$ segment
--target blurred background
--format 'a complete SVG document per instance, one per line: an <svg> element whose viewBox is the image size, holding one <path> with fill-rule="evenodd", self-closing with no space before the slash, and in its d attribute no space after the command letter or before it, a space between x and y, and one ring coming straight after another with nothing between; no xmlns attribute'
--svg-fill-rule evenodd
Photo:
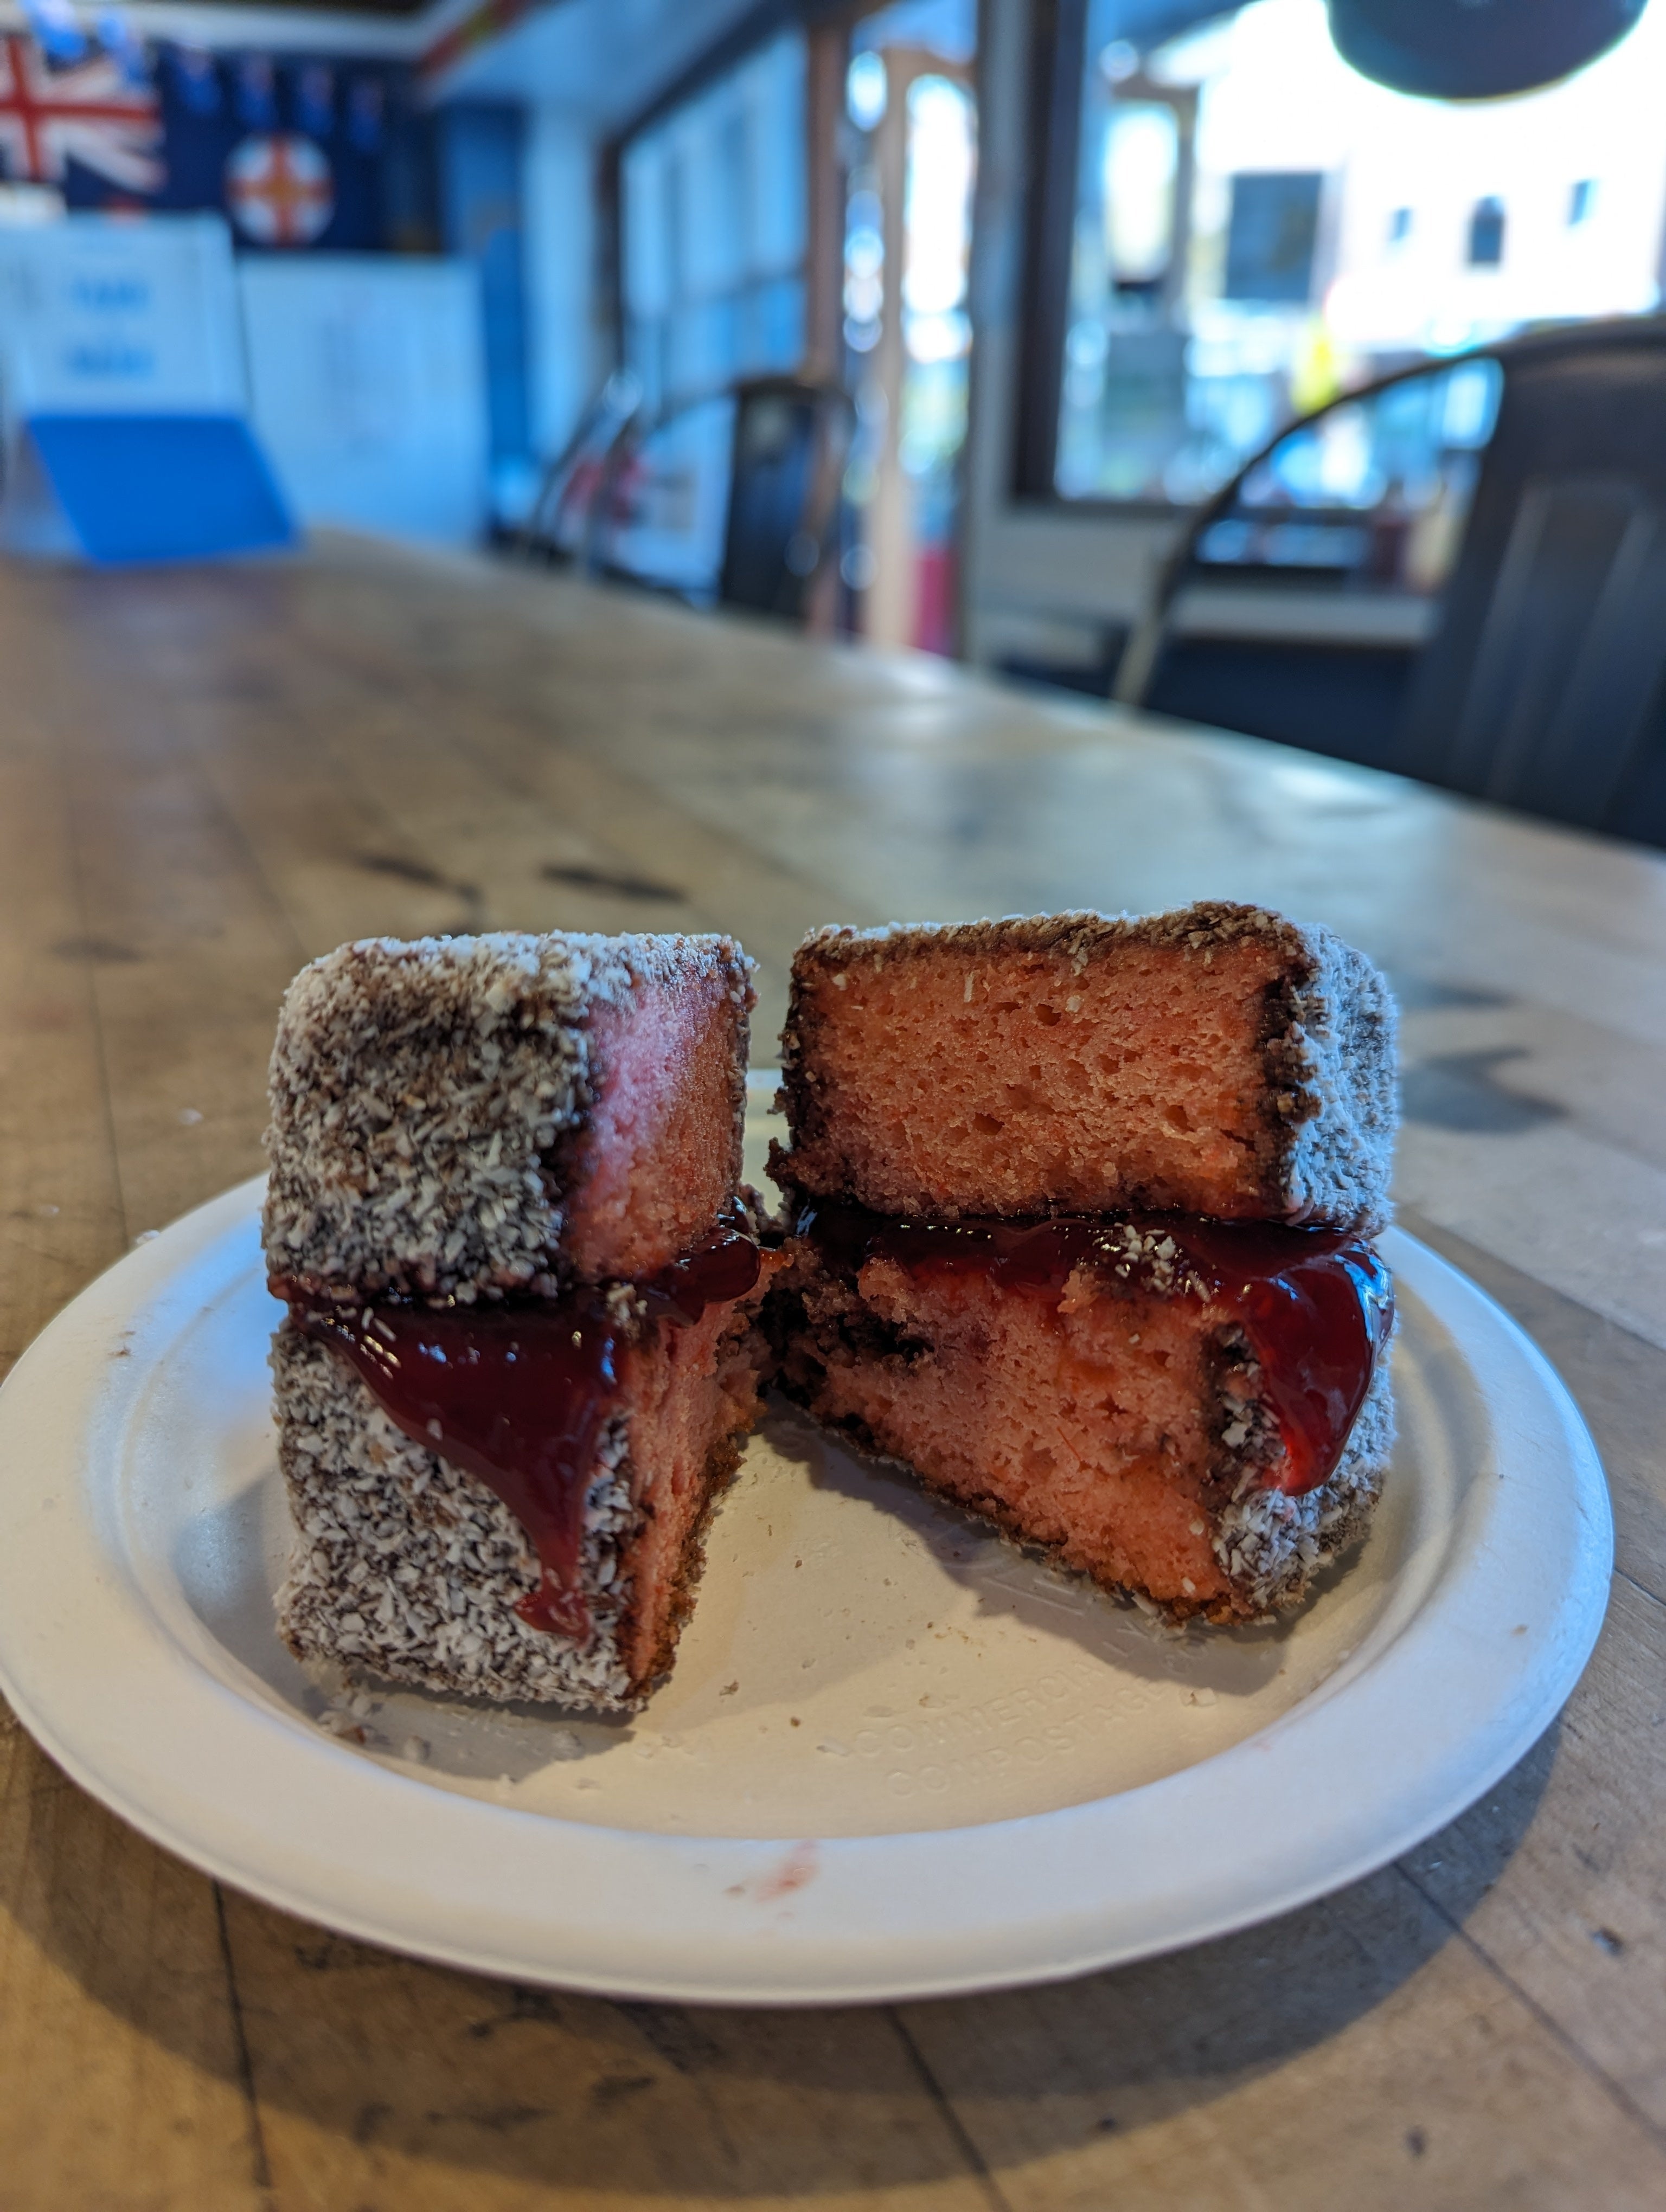
<svg viewBox="0 0 1666 2212"><path fill-rule="evenodd" d="M1653 344L1666 240L1666 3L1527 0L1513 9L1448 0L903 0L878 10L813 0L386 0L362 6L28 3L0 9L0 542L17 556L143 561L280 545L328 525L544 563L894 647L915 647L1479 789L1532 809L1666 842L1656 662L1628 611L1653 592L1653 492L1605 460L1570 460L1584 504L1533 507L1529 465L1489 574L1548 560L1583 635L1600 615L1631 656L1612 744L1573 775L1458 727L1431 752L1431 649L1449 622L1511 376L1578 357L1562 416L1602 409L1588 343ZM1648 443L1651 399L1626 434Z"/></svg>

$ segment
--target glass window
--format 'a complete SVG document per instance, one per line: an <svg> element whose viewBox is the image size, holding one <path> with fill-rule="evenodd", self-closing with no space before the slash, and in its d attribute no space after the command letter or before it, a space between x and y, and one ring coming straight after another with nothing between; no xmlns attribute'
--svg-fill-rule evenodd
<svg viewBox="0 0 1666 2212"><path fill-rule="evenodd" d="M1176 37L1159 34L1187 10L1145 0L1085 0L1086 31L1054 483L1064 497L1193 502L1218 488L1283 422L1419 357L1454 353L1533 324L1649 311L1658 306L1666 188L1666 8L1649 8L1621 45L1564 83L1507 100L1457 103L1412 99L1366 81L1341 59L1329 36L1325 0L1256 0Z"/></svg>
<svg viewBox="0 0 1666 2212"><path fill-rule="evenodd" d="M805 319L806 182L804 160L805 43L800 32L782 33L628 143L622 161L623 284L627 363L641 380L648 410L659 415L726 391L743 376L795 368L802 354Z"/></svg>
<svg viewBox="0 0 1666 2212"><path fill-rule="evenodd" d="M1469 222L1468 259L1471 266L1498 267L1504 260L1505 216L1503 202L1495 196L1488 196L1477 202Z"/></svg>
<svg viewBox="0 0 1666 2212"><path fill-rule="evenodd" d="M700 600L714 595L722 552L734 423L733 386L750 375L796 370L804 355L806 315L806 183L805 167L806 46L801 32L784 32L627 143L621 161L622 284L626 365L641 382L646 424L611 489L604 560Z"/></svg>

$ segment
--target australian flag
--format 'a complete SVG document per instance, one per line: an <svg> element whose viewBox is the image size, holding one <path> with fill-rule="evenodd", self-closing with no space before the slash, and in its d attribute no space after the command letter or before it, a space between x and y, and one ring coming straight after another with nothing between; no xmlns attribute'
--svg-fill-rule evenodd
<svg viewBox="0 0 1666 2212"><path fill-rule="evenodd" d="M302 56L214 55L200 49L166 46L152 50L152 75L147 83L112 54L89 50L82 59L55 65L27 33L0 33L0 177L56 184L76 210L235 210L227 194L228 165L252 137L307 139L306 165L328 175L330 220L307 241L322 249L374 250L391 244L387 149L381 119L398 107L404 75L395 65L329 62ZM297 244L301 234L282 228L264 237L246 227L236 228L240 245Z"/></svg>

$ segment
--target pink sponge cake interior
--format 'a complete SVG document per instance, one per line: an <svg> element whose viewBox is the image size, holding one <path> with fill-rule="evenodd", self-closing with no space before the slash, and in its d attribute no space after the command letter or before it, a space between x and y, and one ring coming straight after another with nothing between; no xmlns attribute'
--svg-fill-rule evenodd
<svg viewBox="0 0 1666 2212"><path fill-rule="evenodd" d="M744 1115L744 1065L737 1092L734 1020L737 975L728 963L713 960L674 977L650 971L623 1004L603 1004L593 1012L588 1029L590 1103L587 1122L572 1146L563 1243L574 1272L591 1281L647 1274L668 1263L732 1201L740 1167L738 1110Z"/></svg>
<svg viewBox="0 0 1666 2212"><path fill-rule="evenodd" d="M1360 1534L1377 1494L1390 1431L1384 1349L1393 1316L1387 1275L1368 1243L1344 1233L1207 1223L1172 1216L1060 1218L1026 1222L901 1220L837 1205L806 1206L766 1310L784 1388L828 1425L909 1467L933 1489L1105 1585L1134 1592L1172 1616L1222 1623L1261 1618L1299 1599L1316 1566Z"/></svg>
<svg viewBox="0 0 1666 2212"><path fill-rule="evenodd" d="M1257 909L1214 904L1135 921L1079 915L940 928L823 929L799 950L783 1054L783 1089L793 1127L791 1177L797 1189L881 1209L992 1214L1143 1206L1242 1218L1384 1220L1394 1119L1392 1011L1377 971L1335 937Z"/></svg>

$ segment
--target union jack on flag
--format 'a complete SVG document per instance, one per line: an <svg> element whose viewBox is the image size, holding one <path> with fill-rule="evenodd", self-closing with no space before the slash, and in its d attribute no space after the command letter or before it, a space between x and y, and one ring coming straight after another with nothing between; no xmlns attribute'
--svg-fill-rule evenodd
<svg viewBox="0 0 1666 2212"><path fill-rule="evenodd" d="M0 158L11 181L61 183L69 157L118 185L143 193L155 192L166 181L166 169L154 155L163 138L161 104L154 87L132 84L119 60L100 52L67 68L49 70L33 40L19 33L0 34Z"/></svg>

